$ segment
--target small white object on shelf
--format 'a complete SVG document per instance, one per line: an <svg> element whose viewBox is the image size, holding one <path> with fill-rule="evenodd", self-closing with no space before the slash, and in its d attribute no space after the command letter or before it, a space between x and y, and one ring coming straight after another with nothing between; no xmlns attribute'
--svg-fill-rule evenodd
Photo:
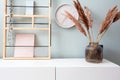
<svg viewBox="0 0 120 80"><path fill-rule="evenodd" d="M34 0L26 0L26 15L34 15Z"/></svg>

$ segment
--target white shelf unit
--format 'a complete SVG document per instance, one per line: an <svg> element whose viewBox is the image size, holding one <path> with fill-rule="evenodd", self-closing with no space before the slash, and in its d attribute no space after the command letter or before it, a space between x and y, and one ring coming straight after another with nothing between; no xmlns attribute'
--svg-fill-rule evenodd
<svg viewBox="0 0 120 80"><path fill-rule="evenodd" d="M50 15L51 11L50 13L51 6L51 0L49 0L48 5L47 9L48 7L48 14L46 15L19 15L15 14L9 15L7 11L7 9L8 5L7 7L8 0L4 0L4 24L3 39L3 59L8 60L41 60L42 58L42 60L46 59L50 59L51 57L51 48L50 50L51 46L51 16L50 18L51 14ZM13 27L12 29L13 31L16 30L38 30L42 31L40 30L44 31L48 31L48 56L46 57L36 57L28 58L18 57L20 58L12 57L6 57L6 47L7 41L6 43L7 39L6 41L7 37L6 39L7 35L6 37L7 33L7 29L8 31L9 29L7 25L7 17L13 16L11 17L15 18L24 18L22 19L27 18L31 18L32 20L31 25L33 26L29 28L18 27L20 28ZM36 28L35 25L35 18L47 18L48 20L48 28Z"/></svg>

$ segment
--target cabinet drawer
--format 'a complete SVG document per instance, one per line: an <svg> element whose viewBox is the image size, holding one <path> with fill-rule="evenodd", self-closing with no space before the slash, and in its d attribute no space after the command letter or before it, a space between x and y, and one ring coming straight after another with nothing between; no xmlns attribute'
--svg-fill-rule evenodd
<svg viewBox="0 0 120 80"><path fill-rule="evenodd" d="M1 74L0 80L55 80L55 68L53 67L0 67L0 76Z"/></svg>
<svg viewBox="0 0 120 80"><path fill-rule="evenodd" d="M56 68L56 80L120 80L120 68L118 67L58 67L60 68Z"/></svg>

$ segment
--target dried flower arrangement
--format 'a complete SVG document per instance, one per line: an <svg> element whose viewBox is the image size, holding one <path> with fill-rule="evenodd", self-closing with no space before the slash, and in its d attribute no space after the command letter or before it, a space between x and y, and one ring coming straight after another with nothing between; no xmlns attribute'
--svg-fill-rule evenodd
<svg viewBox="0 0 120 80"><path fill-rule="evenodd" d="M118 12L117 6L116 6L109 10L107 14L105 19L100 26L100 28L97 36L96 41L94 41L93 33L92 29L93 21L91 18L91 13L89 9L87 8L89 7L84 7L84 10L82 7L79 1L77 0L73 1L74 3L74 5L79 15L79 19L78 20L72 16L72 14L67 11L64 12L66 12L65 16L66 16L73 22L74 22L79 31L85 35L83 36L86 36L89 40L90 42L97 42L98 43L102 37L109 28L111 24L119 20L120 18L120 11ZM84 24L84 28L83 26Z"/></svg>

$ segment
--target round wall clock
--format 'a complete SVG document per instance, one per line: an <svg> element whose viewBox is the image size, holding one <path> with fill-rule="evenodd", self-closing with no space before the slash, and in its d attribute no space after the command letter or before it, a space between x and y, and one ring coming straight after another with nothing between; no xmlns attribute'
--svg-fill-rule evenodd
<svg viewBox="0 0 120 80"><path fill-rule="evenodd" d="M69 12L70 13L77 19L78 19L78 14L76 10L72 5L68 4L64 4L60 5L57 9L55 13L55 17L56 23L60 26L64 28L69 28L74 26L75 25L69 18L65 16L65 11Z"/></svg>

